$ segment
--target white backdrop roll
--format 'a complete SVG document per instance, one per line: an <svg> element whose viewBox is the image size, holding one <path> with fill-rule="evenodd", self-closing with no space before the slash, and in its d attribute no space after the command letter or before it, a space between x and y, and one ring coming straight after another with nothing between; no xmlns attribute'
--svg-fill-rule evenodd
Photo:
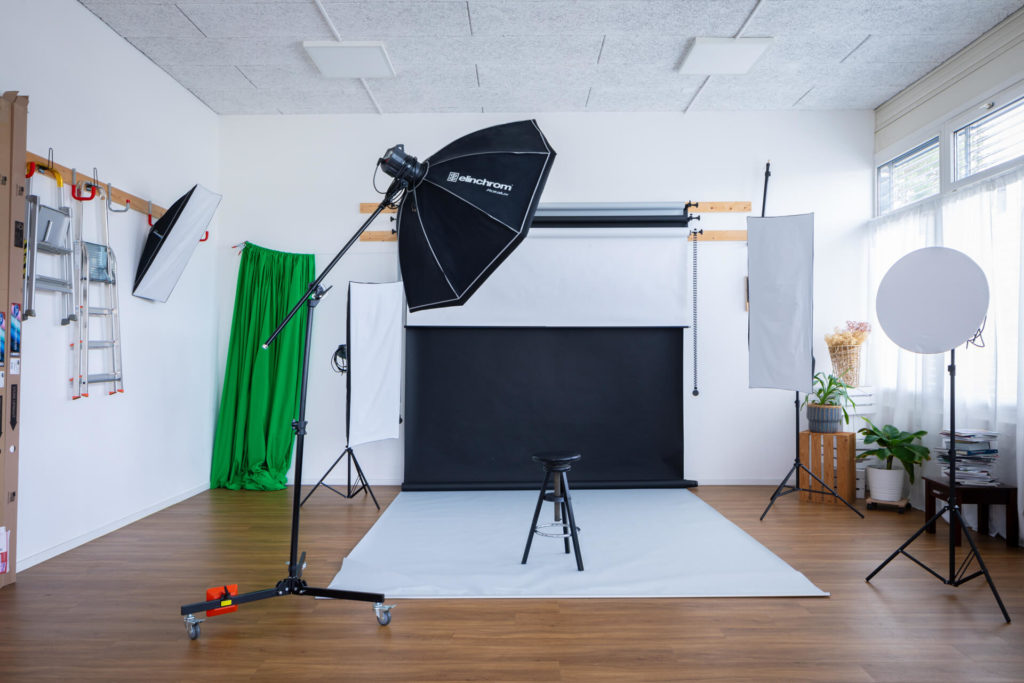
<svg viewBox="0 0 1024 683"><path fill-rule="evenodd" d="M520 245L463 306L422 311L410 314L406 322L411 326L492 326L617 327L672 326L689 324L689 298L686 230L673 228L534 228Z"/></svg>
<svg viewBox="0 0 1024 683"><path fill-rule="evenodd" d="M769 218L747 217L749 305L749 387L754 388L773 388L810 392L812 382L813 274L813 213Z"/></svg>
<svg viewBox="0 0 1024 683"><path fill-rule="evenodd" d="M401 282L376 284L349 282L348 335L348 445L353 446L385 439L398 438L400 413L404 298Z"/></svg>

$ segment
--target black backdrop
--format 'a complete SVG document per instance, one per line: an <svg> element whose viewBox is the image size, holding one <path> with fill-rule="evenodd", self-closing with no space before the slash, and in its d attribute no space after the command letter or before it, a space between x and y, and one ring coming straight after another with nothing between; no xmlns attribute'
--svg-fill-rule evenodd
<svg viewBox="0 0 1024 683"><path fill-rule="evenodd" d="M570 476L570 482L580 487L677 487L695 484L683 477L683 327L630 328L408 327L406 337L405 490L536 488L544 472L529 456L539 451L573 449L584 454Z"/></svg>

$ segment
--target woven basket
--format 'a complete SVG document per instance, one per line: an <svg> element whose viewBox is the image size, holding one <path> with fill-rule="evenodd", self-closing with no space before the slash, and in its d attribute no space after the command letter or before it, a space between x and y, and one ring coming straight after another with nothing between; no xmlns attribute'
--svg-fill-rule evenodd
<svg viewBox="0 0 1024 683"><path fill-rule="evenodd" d="M861 345L855 346L830 346L829 351L834 375L840 379L850 387L858 387L860 375L860 359Z"/></svg>

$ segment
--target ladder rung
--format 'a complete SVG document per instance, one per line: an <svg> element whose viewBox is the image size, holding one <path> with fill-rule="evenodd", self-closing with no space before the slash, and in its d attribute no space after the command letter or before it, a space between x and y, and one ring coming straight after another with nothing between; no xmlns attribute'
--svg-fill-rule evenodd
<svg viewBox="0 0 1024 683"><path fill-rule="evenodd" d="M70 283L66 281L46 276L37 275L35 279L37 288L48 291L55 291L67 293L72 293L72 288Z"/></svg>
<svg viewBox="0 0 1024 683"><path fill-rule="evenodd" d="M50 254L64 255L71 254L72 250L69 248L44 242L39 242L37 245L37 251Z"/></svg>
<svg viewBox="0 0 1024 683"><path fill-rule="evenodd" d="M89 315L111 315L113 312L113 308L89 307Z"/></svg>
<svg viewBox="0 0 1024 683"><path fill-rule="evenodd" d="M111 340L89 340L88 346L90 350L91 349L111 348L114 346L115 342Z"/></svg>
<svg viewBox="0 0 1024 683"><path fill-rule="evenodd" d="M107 373L102 374L88 375L87 380L88 384L107 383L120 381L121 377L119 374Z"/></svg>

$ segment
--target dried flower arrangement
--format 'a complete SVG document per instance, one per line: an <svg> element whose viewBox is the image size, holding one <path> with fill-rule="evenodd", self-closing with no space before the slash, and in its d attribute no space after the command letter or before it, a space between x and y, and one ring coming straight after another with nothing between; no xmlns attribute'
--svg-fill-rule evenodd
<svg viewBox="0 0 1024 683"><path fill-rule="evenodd" d="M845 328L835 327L833 334L826 333L824 337L827 345L830 349L837 346L859 346L865 342L871 330L870 322L863 322L847 321Z"/></svg>
<svg viewBox="0 0 1024 683"><path fill-rule="evenodd" d="M826 333L824 338L828 347L835 375L851 388L859 386L860 366L860 347L866 340L871 330L871 325L867 322L847 321L845 328L835 327L833 334Z"/></svg>

